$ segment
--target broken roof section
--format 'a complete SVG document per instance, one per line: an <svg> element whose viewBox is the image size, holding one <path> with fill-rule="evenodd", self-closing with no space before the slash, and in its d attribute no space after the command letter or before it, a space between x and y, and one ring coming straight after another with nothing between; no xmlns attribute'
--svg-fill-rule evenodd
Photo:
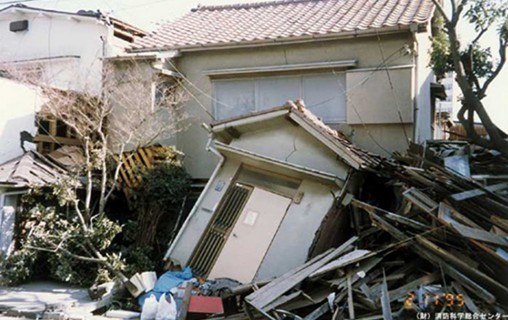
<svg viewBox="0 0 508 320"><path fill-rule="evenodd" d="M44 156L34 151L30 151L17 158L0 165L0 185L2 185L14 188L23 188L32 185L45 185L54 183L65 175L65 171L51 162Z"/></svg>
<svg viewBox="0 0 508 320"><path fill-rule="evenodd" d="M251 42L255 43L300 40L307 38L324 37L332 37L338 35L357 35L369 30L384 31L398 31L402 29L408 29L412 25L426 25L433 13L434 7L431 0L395 0L381 1L369 0L365 1L343 0L286 0L270 2L216 6L205 6L199 7L176 21L164 24L160 29L135 42L132 51L144 51L165 48L182 48L203 47Z"/></svg>
<svg viewBox="0 0 508 320"><path fill-rule="evenodd" d="M374 170L379 168L386 159L378 155L366 151L357 147L353 144L340 132L329 127L310 111L306 109L302 100L296 100L295 102L289 101L283 106L247 114L239 117L235 117L211 124L213 132L224 137L228 135L232 137L246 131L259 128L256 124L272 119L284 117L288 117L303 128L333 151L348 165L357 170Z"/></svg>
<svg viewBox="0 0 508 320"><path fill-rule="evenodd" d="M328 127L304 107L302 100L288 102L283 106L232 118L211 124L211 136L207 148L221 158L213 174L164 258L176 265L189 266L200 276L215 278L228 277L244 283L277 276L305 262L315 243L321 241L321 224L330 216L337 217L336 202L338 197L345 194L355 170L372 171L383 165L385 159L357 148L340 133Z"/></svg>
<svg viewBox="0 0 508 320"><path fill-rule="evenodd" d="M62 15L73 17L75 19L83 18L85 19L89 18L104 21L113 26L115 36L129 42L133 42L138 37L144 37L147 33L147 32L124 21L104 14L98 10L97 11L89 10L80 10L76 12L72 12L57 10L33 7L18 3L0 9L0 12L16 11L29 12L38 12L47 14Z"/></svg>

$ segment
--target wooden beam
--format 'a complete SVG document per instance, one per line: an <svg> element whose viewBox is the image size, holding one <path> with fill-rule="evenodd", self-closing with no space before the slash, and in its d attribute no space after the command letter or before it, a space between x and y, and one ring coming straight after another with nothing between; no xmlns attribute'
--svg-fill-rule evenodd
<svg viewBox="0 0 508 320"><path fill-rule="evenodd" d="M300 267L290 271L259 290L246 297L246 299L251 305L257 309L264 310L264 307L277 298L301 282L311 274L332 260L343 254L344 250L357 241L358 237L353 237L334 250L318 256L307 263Z"/></svg>
<svg viewBox="0 0 508 320"><path fill-rule="evenodd" d="M456 201L462 201L468 199L486 194L488 192L493 192L501 190L508 188L508 182L504 182L502 183L496 184L485 187L484 190L480 189L475 189L462 192L451 195L451 198L455 200Z"/></svg>
<svg viewBox="0 0 508 320"><path fill-rule="evenodd" d="M392 314L390 303L390 296L388 290L385 272L384 273L384 268L383 270L383 279L381 295L381 305L382 309L383 317L384 320L391 320L393 319Z"/></svg>
<svg viewBox="0 0 508 320"><path fill-rule="evenodd" d="M456 289L457 294L462 294L464 302L464 303L469 310L470 311L474 313L480 314L480 311L473 301L469 296L462 286L459 282L454 281L450 284Z"/></svg>
<svg viewBox="0 0 508 320"><path fill-rule="evenodd" d="M418 289L418 287L430 284L440 279L440 275L439 272L435 272L421 277L402 286L389 292L390 300L391 302L407 296L408 292Z"/></svg>
<svg viewBox="0 0 508 320"><path fill-rule="evenodd" d="M348 305L349 319L355 319L355 314L354 307L353 296L352 287L351 274L348 274L347 278L348 298Z"/></svg>
<svg viewBox="0 0 508 320"><path fill-rule="evenodd" d="M443 259L456 268L467 274L470 277L478 283L495 293L503 296L508 298L508 289L502 285L498 282L476 269L470 267L468 264L452 255L447 251L421 236L415 236L417 242L425 248Z"/></svg>
<svg viewBox="0 0 508 320"><path fill-rule="evenodd" d="M186 286L182 300L182 303L179 315L178 320L185 320L187 316L188 308L190 301L193 285L190 281L186 285Z"/></svg>
<svg viewBox="0 0 508 320"><path fill-rule="evenodd" d="M327 264L309 275L310 278L315 278L334 270L341 268L372 256L372 255L368 255L372 252L368 250L355 250L350 252Z"/></svg>
<svg viewBox="0 0 508 320"><path fill-rule="evenodd" d="M303 320L316 320L322 316L330 311L330 308L327 300L326 302L322 304L316 309L306 316Z"/></svg>

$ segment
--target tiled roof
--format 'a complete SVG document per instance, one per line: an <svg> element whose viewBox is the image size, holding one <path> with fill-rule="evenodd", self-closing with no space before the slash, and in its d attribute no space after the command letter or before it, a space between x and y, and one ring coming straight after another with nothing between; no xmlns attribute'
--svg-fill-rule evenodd
<svg viewBox="0 0 508 320"><path fill-rule="evenodd" d="M0 184L5 184L14 187L26 187L32 185L44 185L56 182L59 179L65 175L65 171L53 164L44 156L34 151L30 151L17 158L0 165Z"/></svg>
<svg viewBox="0 0 508 320"><path fill-rule="evenodd" d="M366 169L378 169L386 159L379 155L370 152L358 147L348 140L348 138L340 131L332 129L320 120L319 118L306 108L302 100L296 100L294 104L290 101L286 104L291 107L290 111L299 114L300 117L305 120L318 130L325 136L326 136L336 143L341 149L358 159L361 164L361 168Z"/></svg>
<svg viewBox="0 0 508 320"><path fill-rule="evenodd" d="M263 41L279 41L300 38L360 32L370 29L394 28L427 22L431 17L433 10L432 0L283 0L277 1L221 6L207 6L199 7L174 22L163 24L158 30L139 40L133 45L132 50L144 50L166 48L175 48L208 46Z"/></svg>

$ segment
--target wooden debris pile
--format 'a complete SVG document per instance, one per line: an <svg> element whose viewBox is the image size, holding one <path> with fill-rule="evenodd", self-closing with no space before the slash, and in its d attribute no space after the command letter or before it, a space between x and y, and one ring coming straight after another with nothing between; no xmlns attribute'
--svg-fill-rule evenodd
<svg viewBox="0 0 508 320"><path fill-rule="evenodd" d="M252 319L261 316L271 319L281 319L287 317L309 320L321 318L344 319L415 319L418 313L452 313L468 317L508 315L508 182L492 179L490 184L457 174L438 164L426 163L425 169L391 163L384 165L385 186L392 188L398 206L388 208L375 199L352 195L344 197L341 204L351 212L351 238L338 247L317 255L301 266L273 280L250 284L231 289L226 300L242 304L243 310L231 308L231 313L238 311Z"/></svg>

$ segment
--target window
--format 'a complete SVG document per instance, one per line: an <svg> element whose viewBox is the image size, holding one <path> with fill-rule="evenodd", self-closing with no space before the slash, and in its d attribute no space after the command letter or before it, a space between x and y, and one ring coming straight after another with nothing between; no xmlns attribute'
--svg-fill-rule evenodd
<svg viewBox="0 0 508 320"><path fill-rule="evenodd" d="M311 75L267 77L260 78L217 80L213 81L214 89L214 114L216 119L220 120L248 113L282 105L289 100L303 99L307 108L327 123L340 123L346 121L346 82L344 73L336 74L317 74Z"/></svg>
<svg viewBox="0 0 508 320"><path fill-rule="evenodd" d="M20 193L8 193L4 194L0 194L0 255L9 255L13 248L12 249L13 244L12 244L14 233L15 216L16 210L18 206L19 197Z"/></svg>

